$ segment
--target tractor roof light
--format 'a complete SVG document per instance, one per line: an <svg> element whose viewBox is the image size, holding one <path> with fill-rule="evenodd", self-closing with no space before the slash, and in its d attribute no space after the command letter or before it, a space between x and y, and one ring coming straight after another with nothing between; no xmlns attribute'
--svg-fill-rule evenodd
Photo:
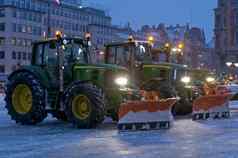
<svg viewBox="0 0 238 158"><path fill-rule="evenodd" d="M134 39L133 35L129 35L128 40L129 42L133 42L134 40Z"/></svg>
<svg viewBox="0 0 238 158"><path fill-rule="evenodd" d="M86 34L85 32L85 38L86 40L90 40L91 38L91 33L87 32Z"/></svg>
<svg viewBox="0 0 238 158"><path fill-rule="evenodd" d="M178 46L179 49L183 49L184 48L184 44L182 43L181 42Z"/></svg>
<svg viewBox="0 0 238 158"><path fill-rule="evenodd" d="M149 42L152 43L154 42L154 37L153 36L149 36L148 39Z"/></svg>
<svg viewBox="0 0 238 158"><path fill-rule="evenodd" d="M55 34L56 38L58 39L62 38L62 32L60 31L56 31Z"/></svg>
<svg viewBox="0 0 238 158"><path fill-rule="evenodd" d="M168 48L170 47L170 43L165 43L165 47Z"/></svg>

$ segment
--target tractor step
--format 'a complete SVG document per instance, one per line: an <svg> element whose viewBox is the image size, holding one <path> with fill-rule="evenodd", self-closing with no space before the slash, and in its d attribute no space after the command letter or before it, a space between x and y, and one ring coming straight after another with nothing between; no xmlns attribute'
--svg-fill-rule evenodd
<svg viewBox="0 0 238 158"><path fill-rule="evenodd" d="M194 121L197 120L207 120L211 118L212 119L225 119L230 118L230 112L228 111L226 112L220 112L204 113L199 113L193 114L193 115L192 117Z"/></svg>
<svg viewBox="0 0 238 158"><path fill-rule="evenodd" d="M118 130L121 131L130 131L147 130L154 130L169 129L171 125L171 122L169 121L163 121L159 122L155 122L141 123L132 123L118 124Z"/></svg>

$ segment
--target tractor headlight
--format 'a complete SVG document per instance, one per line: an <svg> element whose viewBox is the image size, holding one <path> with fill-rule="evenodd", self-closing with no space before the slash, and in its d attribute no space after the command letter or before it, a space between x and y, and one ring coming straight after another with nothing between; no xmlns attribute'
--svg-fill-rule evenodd
<svg viewBox="0 0 238 158"><path fill-rule="evenodd" d="M181 81L186 84L190 83L191 82L191 78L189 76L186 76L182 77Z"/></svg>
<svg viewBox="0 0 238 158"><path fill-rule="evenodd" d="M208 77L207 76L206 81L210 83L210 82L214 82L215 80L215 78L213 77Z"/></svg>
<svg viewBox="0 0 238 158"><path fill-rule="evenodd" d="M126 86L128 83L128 78L124 77L119 77L115 79L115 83L120 86Z"/></svg>

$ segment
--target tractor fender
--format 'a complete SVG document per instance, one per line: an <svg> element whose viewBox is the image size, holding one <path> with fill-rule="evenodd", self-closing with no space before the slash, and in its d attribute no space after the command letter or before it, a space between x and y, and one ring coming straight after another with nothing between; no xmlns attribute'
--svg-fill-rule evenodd
<svg viewBox="0 0 238 158"><path fill-rule="evenodd" d="M65 95L69 89L73 86L75 86L81 84L87 83L91 83L91 81L89 80L82 80L84 81L80 80L76 80L78 81L75 81L68 85L65 89L63 94Z"/></svg>
<svg viewBox="0 0 238 158"><path fill-rule="evenodd" d="M47 76L47 73L45 72L41 69L37 67L31 66L30 67L26 66L24 67L23 67L15 71L8 76L8 80L12 79L15 75L22 72L26 72L31 74L37 78L39 80L43 87L48 88L50 84L49 85L49 80Z"/></svg>

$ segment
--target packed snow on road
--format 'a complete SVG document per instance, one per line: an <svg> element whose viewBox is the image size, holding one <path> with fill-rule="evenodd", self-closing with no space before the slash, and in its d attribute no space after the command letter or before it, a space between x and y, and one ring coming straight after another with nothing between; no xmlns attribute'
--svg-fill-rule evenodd
<svg viewBox="0 0 238 158"><path fill-rule="evenodd" d="M96 129L88 130L80 130L72 128L71 125L57 121L51 118L36 126L23 126L15 124L15 122L10 120L10 119L3 107L4 105L3 96L0 100L1 105L0 118L0 158L43 158L41 157L63 158L69 157L76 158L128 158L126 157L151 158L159 157L168 158L174 157L181 158L187 158L214 157L219 158L236 157L238 154L238 115L233 112L231 119L223 120L214 120L195 122L188 118L176 120L170 130L151 131L129 132L119 133L116 128L116 124L112 123L108 120L102 125Z"/></svg>

